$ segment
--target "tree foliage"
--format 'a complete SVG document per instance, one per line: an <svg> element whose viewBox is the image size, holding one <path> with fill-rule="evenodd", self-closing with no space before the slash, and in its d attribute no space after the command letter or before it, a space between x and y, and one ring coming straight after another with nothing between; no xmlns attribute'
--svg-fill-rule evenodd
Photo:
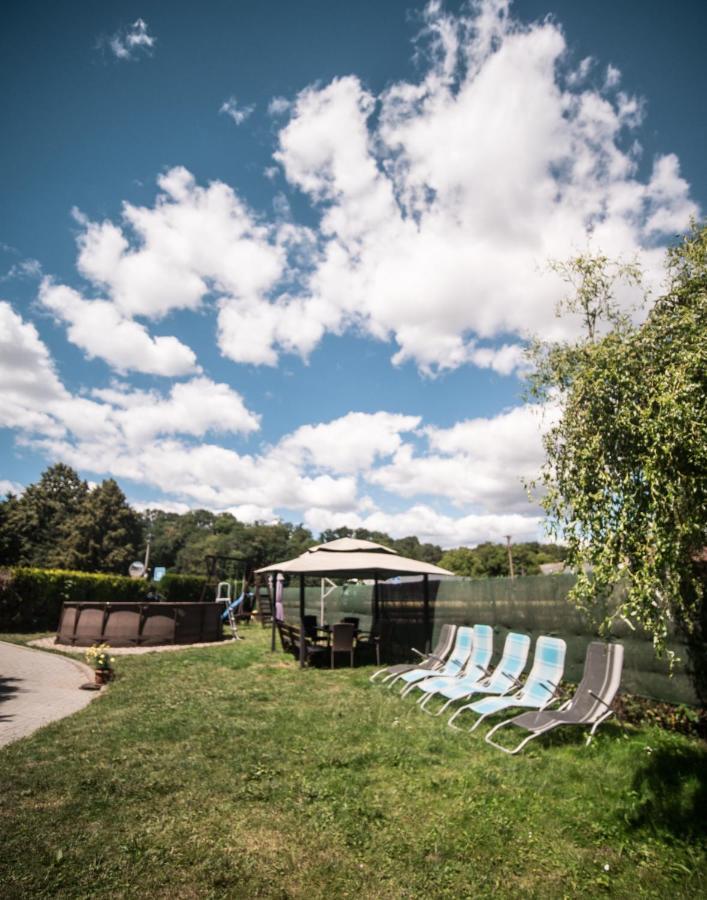
<svg viewBox="0 0 707 900"><path fill-rule="evenodd" d="M142 526L139 515L129 506L116 481L106 480L91 490L72 468L60 463L47 468L37 483L29 485L21 497L10 495L0 503L0 564L126 574L128 566L142 546Z"/></svg>
<svg viewBox="0 0 707 900"><path fill-rule="evenodd" d="M181 515L154 510L151 557L154 563L180 573L203 574L206 555L218 555L240 557L243 565L235 564L236 571L226 574L241 575L244 567L255 568L300 554L315 542L311 532L302 526L285 523L266 524L262 523L248 524L241 522L229 513L214 513L204 510L193 510Z"/></svg>
<svg viewBox="0 0 707 900"><path fill-rule="evenodd" d="M127 574L128 567L142 549L142 525L140 517L129 505L122 491L113 479L107 479L88 493L74 516L68 521L62 546L66 562L69 568L81 571Z"/></svg>
<svg viewBox="0 0 707 900"><path fill-rule="evenodd" d="M0 562L30 566L51 567L64 565L64 542L70 522L84 502L88 493L88 486L73 469L61 462L47 469L36 484L29 485L20 499L10 495L0 508L0 550L3 555Z"/></svg>
<svg viewBox="0 0 707 900"><path fill-rule="evenodd" d="M485 542L473 548L462 547L446 551L439 561L439 565L459 575L474 578L506 577L510 575L508 548L503 544ZM539 574L541 564L562 561L566 554L566 548L556 544L542 544L538 542L526 542L512 545L511 551L513 557L514 571L515 575L532 575Z"/></svg>
<svg viewBox="0 0 707 900"><path fill-rule="evenodd" d="M568 560L580 573L573 597L581 604L593 609L620 579L626 586L625 598L614 614L647 629L660 653L672 625L677 620L691 633L699 626L703 587L693 562L707 541L707 227L695 225L687 236L667 253L667 291L655 301L644 322L637 327L620 317L612 317L610 330L600 337L595 324L612 309L606 259L601 257L583 284L583 303L589 314L586 337L576 343L535 344L532 353L536 367L530 383L533 399L559 404L562 415L545 437L547 459L541 478L544 505L554 533L568 543Z"/></svg>
<svg viewBox="0 0 707 900"><path fill-rule="evenodd" d="M126 574L130 562L143 556L148 532L151 536L151 563L179 574L204 575L206 555L232 556L239 559L224 576L241 577L245 568L249 570L299 555L314 544L349 535L386 544L406 556L435 563L443 556L441 548L412 536L396 540L381 532L344 528L322 532L318 540L303 524L280 523L243 523L230 514L199 509L180 514L151 509L140 515L131 508L116 482L110 478L91 490L70 467L58 463L44 472L38 483L29 486L20 498L9 494L0 504L0 565L19 565Z"/></svg>
<svg viewBox="0 0 707 900"><path fill-rule="evenodd" d="M203 510L194 510L181 515L155 511L153 525L152 558L156 564L165 566L175 572L198 574L204 573L204 561L207 554L241 557L243 564L233 564L234 574L242 574L240 570L246 566L250 569L297 556L315 544L350 536L382 543L407 556L434 563L438 562L442 554L441 547L421 542L413 536L395 540L385 533L345 527L323 531L317 540L304 525L279 522L273 524L240 522L230 513L214 513Z"/></svg>
<svg viewBox="0 0 707 900"><path fill-rule="evenodd" d="M627 319L614 299L614 291L617 283L624 282L630 285L640 285L642 278L640 269L637 264L611 260L603 254L583 254L567 261L554 260L549 263L550 269L560 276L571 288L571 292L560 302L559 311L579 314L588 339L593 342L598 334L598 329L602 323L608 323L615 326L627 324Z"/></svg>

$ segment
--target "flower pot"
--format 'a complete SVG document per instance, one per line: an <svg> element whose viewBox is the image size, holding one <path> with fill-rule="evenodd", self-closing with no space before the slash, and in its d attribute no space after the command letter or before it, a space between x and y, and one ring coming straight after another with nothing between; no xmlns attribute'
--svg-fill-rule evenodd
<svg viewBox="0 0 707 900"><path fill-rule="evenodd" d="M108 683L111 675L110 670L106 669L95 669L95 684L102 685Z"/></svg>

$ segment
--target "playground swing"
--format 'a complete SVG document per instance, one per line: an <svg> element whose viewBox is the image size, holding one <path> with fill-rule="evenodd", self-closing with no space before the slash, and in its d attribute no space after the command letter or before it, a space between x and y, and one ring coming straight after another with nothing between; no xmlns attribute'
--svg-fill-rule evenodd
<svg viewBox="0 0 707 900"><path fill-rule="evenodd" d="M229 623L234 641L243 639L238 632L238 623L244 621L249 623L254 615L260 621L262 626L266 627L272 621L273 611L273 604L272 591L268 580L256 575L252 586L249 578L245 577L242 583L242 590L238 594L238 580L234 582L233 594L231 590L231 582L221 581L217 587L216 600L227 604L221 620Z"/></svg>
<svg viewBox="0 0 707 900"><path fill-rule="evenodd" d="M233 640L243 640L238 631L238 619L250 619L251 612L249 608L252 595L248 590L248 581L244 578L242 590L238 597L232 600L232 583L228 581L222 581L217 584L216 602L225 602L226 607L222 615L222 621L228 621L232 634ZM233 584L234 594L239 581L235 580Z"/></svg>
<svg viewBox="0 0 707 900"><path fill-rule="evenodd" d="M248 586L248 580L245 574L248 568L248 562L241 556L207 555L205 560L206 568L206 577L201 596L201 602L205 601L208 592L213 591L215 602L224 603L225 608L222 614L222 622L227 622L230 627L233 640L242 640L238 627L240 621L250 621L252 613L252 604ZM240 593L239 590L239 570L243 572Z"/></svg>
<svg viewBox="0 0 707 900"><path fill-rule="evenodd" d="M249 564L242 556L214 555L206 555L206 577L201 594L201 602L205 601L207 593L213 591L216 601L226 604L221 621L228 622L234 640L242 640L238 630L239 622L249 622L254 615L264 628L272 621L273 605L272 591L268 579L256 574L252 582L252 575L245 574L252 570ZM243 573L240 593L238 570ZM231 573L235 573L235 577L229 578Z"/></svg>

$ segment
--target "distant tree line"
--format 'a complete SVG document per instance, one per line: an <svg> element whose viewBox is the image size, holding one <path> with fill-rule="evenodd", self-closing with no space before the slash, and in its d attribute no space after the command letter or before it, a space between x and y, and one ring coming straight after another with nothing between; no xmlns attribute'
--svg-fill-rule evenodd
<svg viewBox="0 0 707 900"><path fill-rule="evenodd" d="M472 549L462 547L445 553L439 545L421 542L414 536L395 539L383 532L344 528L324 530L317 538L300 523L245 524L228 512L216 513L199 509L182 514L153 510L140 514L129 505L118 484L110 478L91 488L71 467L61 463L49 467L36 483L29 486L21 496L8 495L0 504L0 565L71 569L77 571L126 574L131 561L143 559L148 533L151 537L150 562L175 573L204 574L207 554L237 557L230 574L239 575L246 566L250 569L297 556L313 545L348 536L383 543L405 556L440 565L460 575L475 577L508 576L508 557L506 545L486 543ZM534 543L513 545L515 574L536 574L540 563L564 559L562 547Z"/></svg>
<svg viewBox="0 0 707 900"><path fill-rule="evenodd" d="M207 554L240 556L252 569L299 555L311 546L344 537L353 537L382 543L404 555L436 564L444 553L439 546L421 543L415 536L396 540L381 532L343 528L323 531L316 539L310 530L299 524L282 523L270 524L257 523L245 525L229 513L213 513L202 509L180 514L157 511L154 516L151 558L175 572L201 574L204 570L204 560Z"/></svg>
<svg viewBox="0 0 707 900"><path fill-rule="evenodd" d="M439 561L439 565L459 575L473 578L506 577L511 575L508 548L505 544L486 542L472 548L462 547L446 551ZM557 544L545 544L537 542L525 542L512 545L511 549L514 575L531 575L540 574L540 564L564 561L566 554L566 548Z"/></svg>

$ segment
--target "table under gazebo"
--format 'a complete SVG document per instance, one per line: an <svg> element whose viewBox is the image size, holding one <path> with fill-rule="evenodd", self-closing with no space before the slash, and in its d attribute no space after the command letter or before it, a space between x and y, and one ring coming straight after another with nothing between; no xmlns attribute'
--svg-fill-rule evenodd
<svg viewBox="0 0 707 900"><path fill-rule="evenodd" d="M423 617L426 651L431 644L429 576L449 576L454 574L447 570L432 564L402 556L390 548L374 542L350 538L342 538L310 548L296 558L264 567L255 571L259 575L299 575L299 604L300 634L299 659L301 668L305 666L305 578L311 577L373 580L372 617L375 628L379 620L380 609L379 594L379 580L399 576L420 575L423 580ZM272 649L275 649L276 620L273 614L272 627Z"/></svg>

